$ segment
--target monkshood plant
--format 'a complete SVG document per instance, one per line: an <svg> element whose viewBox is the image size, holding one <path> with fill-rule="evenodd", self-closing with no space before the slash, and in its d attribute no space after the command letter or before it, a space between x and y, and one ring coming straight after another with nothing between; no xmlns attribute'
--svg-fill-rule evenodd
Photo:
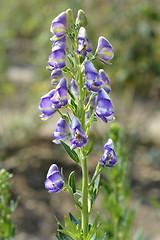
<svg viewBox="0 0 160 240"><path fill-rule="evenodd" d="M11 200L11 192L10 194L12 184L9 181L12 175L8 173L5 169L1 169L0 172L0 239L3 240L11 240L15 239L16 228L12 220L11 215L15 210L16 206L17 208L17 202L19 201L15 201Z"/></svg>
<svg viewBox="0 0 160 240"><path fill-rule="evenodd" d="M83 11L79 9L75 23L70 8L57 16L52 22L50 30L53 35L50 40L52 41L52 52L49 57L47 69L51 72L51 81L53 89L43 96L40 103L39 108L42 113L40 116L43 121L52 118L55 114L59 114L60 118L53 134L55 144L61 144L64 148L72 160L76 162L81 167L82 173L82 189L77 189L74 176L74 170L70 173L68 181L65 178L61 169L61 172L56 164L52 164L49 169L45 183L45 187L47 188L49 193L55 193L62 190L67 191L71 194L74 203L76 207L80 212L80 219L76 219L70 212L69 217L65 216L65 226L58 222L58 239L75 239L79 240L100 239L106 239L106 235L97 238L96 232L100 225L98 222L98 212L92 224L90 222L89 218L99 191L100 174L105 167L114 167L117 161L116 155L112 139L107 140L104 147L104 152L101 159L97 160L97 166L91 180L89 182L87 156L91 153L93 146L95 137L91 130L92 124L99 118L106 123L113 120L113 107L110 96L111 87L107 75L103 69L97 70L92 62L98 58L102 64L110 64L109 60L113 58L114 53L111 45L105 37L99 37L96 51L92 54L92 47L85 28L87 24L87 17Z"/></svg>

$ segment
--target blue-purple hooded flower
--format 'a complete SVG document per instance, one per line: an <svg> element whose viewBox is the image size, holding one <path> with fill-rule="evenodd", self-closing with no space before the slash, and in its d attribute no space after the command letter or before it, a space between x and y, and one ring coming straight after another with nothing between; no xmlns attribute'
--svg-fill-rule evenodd
<svg viewBox="0 0 160 240"><path fill-rule="evenodd" d="M53 46L52 47L52 53L49 57L48 64L49 64L49 68L48 66L47 69L53 71L51 70L58 69L62 69L66 64L65 62L66 58L65 45L62 41L62 43L57 44Z"/></svg>
<svg viewBox="0 0 160 240"><path fill-rule="evenodd" d="M63 37L65 35L67 27L67 13L65 12L63 12L57 16L52 22L50 29L51 32L58 38Z"/></svg>
<svg viewBox="0 0 160 240"><path fill-rule="evenodd" d="M109 94L111 90L110 83L108 79L108 77L103 69L101 69L99 70L99 74L101 78L101 79L103 82L101 86L105 91Z"/></svg>
<svg viewBox="0 0 160 240"><path fill-rule="evenodd" d="M59 83L63 76L62 70L60 69L54 69L51 74L51 82L53 85L57 85Z"/></svg>
<svg viewBox="0 0 160 240"><path fill-rule="evenodd" d="M66 106L68 102L67 95L68 91L67 87L66 80L65 78L62 78L54 92L53 96L52 96L51 100L55 109L61 108L62 106Z"/></svg>
<svg viewBox="0 0 160 240"><path fill-rule="evenodd" d="M88 39L88 36L85 28L83 27L82 26L79 30L77 38L78 38L78 44L77 53L78 53L83 56L85 57L87 54L87 52L91 52L92 51L91 44Z"/></svg>
<svg viewBox="0 0 160 240"><path fill-rule="evenodd" d="M40 115L41 119L46 120L51 117L52 117L52 116L55 112L56 110L53 105L53 101L52 103L51 99L54 95L55 91L56 90L51 90L51 91L44 95L41 99L41 101L39 105L39 108L42 113L42 115Z"/></svg>
<svg viewBox="0 0 160 240"><path fill-rule="evenodd" d="M107 123L107 122L112 120L115 118L111 115L114 113L112 104L109 96L104 89L101 89L98 93L97 97L97 101L96 112L95 110L96 115L100 118L105 122Z"/></svg>
<svg viewBox="0 0 160 240"><path fill-rule="evenodd" d="M71 149L74 149L78 147L83 147L87 142L87 138L84 132L82 131L81 126L81 125L78 120L75 116L73 116L70 126L70 127L73 131L73 138L70 139L71 145Z"/></svg>
<svg viewBox="0 0 160 240"><path fill-rule="evenodd" d="M98 41L98 45L96 50L96 54L101 62L105 64L111 64L108 61L113 58L114 54L112 46L107 39L101 36L102 37L99 37Z"/></svg>
<svg viewBox="0 0 160 240"><path fill-rule="evenodd" d="M117 162L117 157L114 150L115 149L113 143L112 139L109 138L106 143L104 147L104 152L102 158L100 160L101 165L103 166L114 167L116 162Z"/></svg>
<svg viewBox="0 0 160 240"><path fill-rule="evenodd" d="M85 74L86 80L85 82L86 86L89 91L91 90L97 92L100 90L100 87L103 82L101 79L101 77L97 72L96 68L94 67L93 63L91 63L88 59L85 63Z"/></svg>
<svg viewBox="0 0 160 240"><path fill-rule="evenodd" d="M62 143L59 141L61 141L65 142L69 137L69 125L65 120L61 118L58 122L57 125L55 132L54 131L53 135L55 139L52 141L57 144L58 144Z"/></svg>
<svg viewBox="0 0 160 240"><path fill-rule="evenodd" d="M40 116L43 120L47 120L48 118L52 117L52 116L56 110L62 107L67 105L68 101L67 96L68 91L66 83L66 79L64 78L62 78L57 87L57 88L52 90L41 98L41 102L40 103L39 108L42 113L42 115Z"/></svg>
<svg viewBox="0 0 160 240"><path fill-rule="evenodd" d="M45 182L45 186L49 191L47 192L51 193L58 192L61 190L62 190L63 186L63 180L56 164L52 164L49 169L48 173L47 174L47 178Z"/></svg>

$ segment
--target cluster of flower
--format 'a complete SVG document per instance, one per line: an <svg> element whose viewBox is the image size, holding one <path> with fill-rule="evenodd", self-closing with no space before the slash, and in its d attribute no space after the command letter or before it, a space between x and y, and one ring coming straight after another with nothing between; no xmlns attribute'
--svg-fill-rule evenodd
<svg viewBox="0 0 160 240"><path fill-rule="evenodd" d="M92 48L85 27L87 24L87 20L83 11L79 9L75 24L73 22L72 14L70 9L67 10L58 15L52 22L50 30L53 34L53 37L49 40L53 41L52 48L52 53L49 58L47 70L51 71L51 83L56 87L42 97L39 107L40 111L42 112L41 119L45 120L51 118L55 112L59 112L61 114L62 118L58 121L56 130L53 134L54 138L54 143L59 144L63 141L64 143L70 139L70 146L72 150L76 148L85 146L87 142L87 131L93 118L98 117L102 119L106 123L114 119L112 114L114 113L113 108L109 94L111 90L110 83L106 74L102 68L98 72L91 61L97 58L104 64L110 64L108 61L113 58L114 53L111 45L108 40L101 36L98 40L98 45L94 55L92 53ZM104 154L100 161L102 166L114 167L117 160L114 150L113 141L109 139L104 148ZM77 106L79 106L79 101L84 105L82 115L84 114L87 120L88 125L83 127L81 119L77 113ZM65 117L60 111L61 107L65 107L72 110L74 116L70 120L70 117ZM48 179L52 178L54 174L55 174L59 180L59 176L58 169L53 165L49 171ZM63 76L66 71L71 75L72 79L68 82ZM69 51L68 42L70 39L72 43L72 51ZM67 67L67 56L71 67ZM79 64L79 69L75 67ZM47 181L46 186L49 189ZM53 190L53 184L50 190ZM74 112L74 105L76 110ZM83 100L82 97L82 91L83 93ZM76 73L80 70L80 73Z"/></svg>

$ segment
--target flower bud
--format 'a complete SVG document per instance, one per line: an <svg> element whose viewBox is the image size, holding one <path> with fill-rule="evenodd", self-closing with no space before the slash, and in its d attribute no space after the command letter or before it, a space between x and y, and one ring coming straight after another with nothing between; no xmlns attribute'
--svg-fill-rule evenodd
<svg viewBox="0 0 160 240"><path fill-rule="evenodd" d="M83 10L80 9L77 14L76 23L77 26L78 24L81 28L82 26L85 27L88 23L88 21L86 16Z"/></svg>
<svg viewBox="0 0 160 240"><path fill-rule="evenodd" d="M72 10L70 8L66 10L67 18L67 26L70 27L68 26L73 25L73 17Z"/></svg>

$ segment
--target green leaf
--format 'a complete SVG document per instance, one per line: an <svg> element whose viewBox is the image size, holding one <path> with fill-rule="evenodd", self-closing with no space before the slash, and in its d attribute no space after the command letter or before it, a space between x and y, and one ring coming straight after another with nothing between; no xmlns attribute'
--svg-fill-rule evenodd
<svg viewBox="0 0 160 240"><path fill-rule="evenodd" d="M86 145L85 144L84 152L85 150L85 155L88 156L91 152L93 148L95 140L95 134L92 134L89 138Z"/></svg>
<svg viewBox="0 0 160 240"><path fill-rule="evenodd" d="M79 224L79 220L77 220L69 211L69 215L70 219L74 224L75 225L77 226Z"/></svg>
<svg viewBox="0 0 160 240"><path fill-rule="evenodd" d="M64 234L69 236L74 239L80 240L82 239L81 232L70 219L66 216L65 217L65 225L64 229L59 229L58 231Z"/></svg>
<svg viewBox="0 0 160 240"><path fill-rule="evenodd" d="M98 220L99 216L99 213L97 213L97 215L91 228L88 235L86 240L90 240L93 236L95 233L98 226L97 225Z"/></svg>
<svg viewBox="0 0 160 240"><path fill-rule="evenodd" d="M76 111L77 109L77 105L75 104L75 100L71 99L71 102L72 108L73 106Z"/></svg>
<svg viewBox="0 0 160 240"><path fill-rule="evenodd" d="M67 56L72 67L74 68L74 59L73 61L74 58L72 54L70 53L68 54L67 55Z"/></svg>
<svg viewBox="0 0 160 240"><path fill-rule="evenodd" d="M71 150L71 149L67 144L62 141L60 141L63 147L68 154L75 162L79 164L80 163L79 158L77 154L74 150Z"/></svg>
<svg viewBox="0 0 160 240"><path fill-rule="evenodd" d="M100 240L105 240L106 238L106 233L99 239Z"/></svg>
<svg viewBox="0 0 160 240"><path fill-rule="evenodd" d="M69 176L69 178L68 183L71 188L73 193L76 193L76 186L74 176L74 171L72 171Z"/></svg>
<svg viewBox="0 0 160 240"><path fill-rule="evenodd" d="M66 73L71 71L71 69L66 66L61 70Z"/></svg>
<svg viewBox="0 0 160 240"><path fill-rule="evenodd" d="M62 232L63 230L62 226L59 224L58 225L57 231L59 232L59 236L57 236L58 239L63 240L69 240L68 236L64 233Z"/></svg>

